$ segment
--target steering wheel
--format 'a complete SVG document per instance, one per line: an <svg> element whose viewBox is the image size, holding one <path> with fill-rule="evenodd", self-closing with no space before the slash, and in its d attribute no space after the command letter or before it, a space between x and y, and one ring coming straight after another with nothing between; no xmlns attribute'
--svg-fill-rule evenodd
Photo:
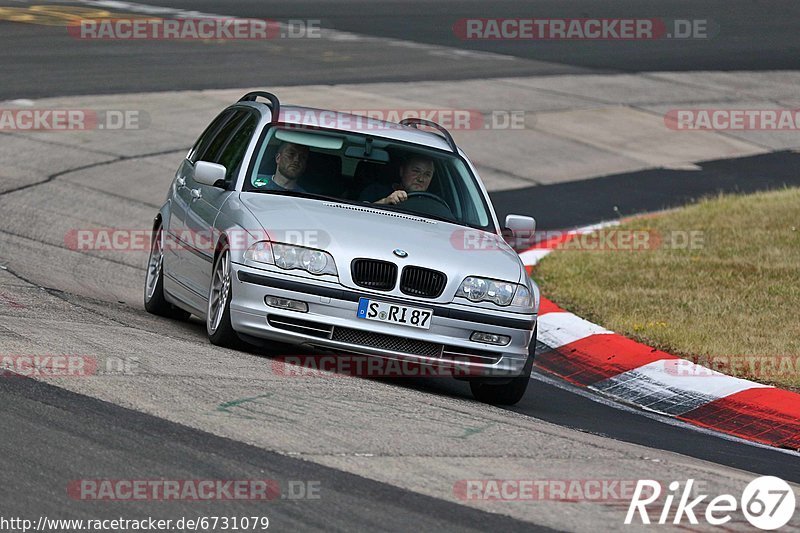
<svg viewBox="0 0 800 533"><path fill-rule="evenodd" d="M407 195L407 200L398 205L401 209L405 209L418 214L425 214L443 217L449 219L455 219L451 209L443 199L434 194L426 192L409 192Z"/></svg>
<svg viewBox="0 0 800 533"><path fill-rule="evenodd" d="M431 193L425 192L407 192L407 199L411 199L416 197L419 198L428 198L436 201L445 207L450 211L450 207L443 199L436 195Z"/></svg>

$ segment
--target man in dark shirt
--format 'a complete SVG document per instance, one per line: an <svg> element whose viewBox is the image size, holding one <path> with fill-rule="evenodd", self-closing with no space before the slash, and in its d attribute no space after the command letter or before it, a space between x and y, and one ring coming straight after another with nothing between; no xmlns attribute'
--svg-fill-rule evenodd
<svg viewBox="0 0 800 533"><path fill-rule="evenodd" d="M279 147L275 157L276 165L276 172L273 176L259 175L252 184L259 190L290 191L306 192L303 188L299 186L298 180L305 171L308 159L309 149L307 146L286 142Z"/></svg>
<svg viewBox="0 0 800 533"><path fill-rule="evenodd" d="M391 185L383 183L374 183L366 187L359 196L359 200L379 204L396 205L408 199L408 193L417 192L426 192L432 180L434 173L434 161L426 156L412 156L401 165L399 173L400 181Z"/></svg>

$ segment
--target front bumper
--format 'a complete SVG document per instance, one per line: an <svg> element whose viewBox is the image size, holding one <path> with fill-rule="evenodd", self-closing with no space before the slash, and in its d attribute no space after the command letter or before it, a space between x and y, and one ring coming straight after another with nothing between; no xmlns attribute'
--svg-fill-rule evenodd
<svg viewBox="0 0 800 533"><path fill-rule="evenodd" d="M360 354L411 361L422 364L453 368L458 374L472 376L513 377L520 375L529 355L529 348L537 316L499 311L489 312L458 304L432 304L420 299L401 300L372 291L356 291L333 283L254 268L233 263L231 321L233 329L244 335L349 354ZM356 318L359 297L429 309L433 310L430 329L420 329ZM291 311L266 306L265 296L273 296L301 301L308 305L308 312ZM470 337L474 331L506 335L512 340L504 347L470 341Z"/></svg>

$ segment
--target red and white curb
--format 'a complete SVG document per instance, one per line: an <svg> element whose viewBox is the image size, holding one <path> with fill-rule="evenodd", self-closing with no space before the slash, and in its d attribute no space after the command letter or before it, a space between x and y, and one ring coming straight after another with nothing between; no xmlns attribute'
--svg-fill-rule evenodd
<svg viewBox="0 0 800 533"><path fill-rule="evenodd" d="M587 388L618 401L679 419L692 424L763 444L800 451L800 394L726 375L639 343L594 324L566 311L547 299L541 298L538 326L537 367L581 387ZM577 235L597 230L608 225L596 225L564 233L519 254L529 270L556 247Z"/></svg>

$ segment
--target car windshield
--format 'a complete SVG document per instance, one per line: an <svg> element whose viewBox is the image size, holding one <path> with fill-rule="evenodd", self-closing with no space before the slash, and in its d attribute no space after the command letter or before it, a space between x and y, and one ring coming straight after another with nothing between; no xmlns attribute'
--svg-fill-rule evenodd
<svg viewBox="0 0 800 533"><path fill-rule="evenodd" d="M476 228L494 231L492 218L476 180L463 160L454 154L364 134L299 129L272 128L262 139L255 152L255 159L242 191L277 194L289 194L352 203L369 203L375 207L408 213Z"/></svg>

